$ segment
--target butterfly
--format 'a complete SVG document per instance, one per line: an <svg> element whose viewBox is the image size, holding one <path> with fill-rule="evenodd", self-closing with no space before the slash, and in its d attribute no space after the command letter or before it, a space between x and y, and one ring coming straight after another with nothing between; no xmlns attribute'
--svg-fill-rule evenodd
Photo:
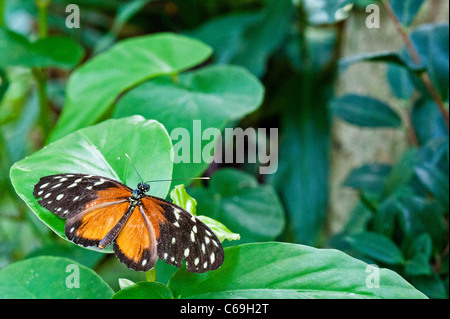
<svg viewBox="0 0 450 319"><path fill-rule="evenodd" d="M113 250L117 258L130 268L139 271L147 271L153 268L159 258L177 267L181 267L184 258L187 271L201 273L219 268L224 260L224 252L219 240L208 226L184 209L163 199L145 194L151 189L148 183L140 182L134 190L118 181L105 177L83 174L57 174L41 178L34 188L33 194L40 205L65 220L65 236L75 243L86 247L95 246L102 249L113 243Z"/></svg>

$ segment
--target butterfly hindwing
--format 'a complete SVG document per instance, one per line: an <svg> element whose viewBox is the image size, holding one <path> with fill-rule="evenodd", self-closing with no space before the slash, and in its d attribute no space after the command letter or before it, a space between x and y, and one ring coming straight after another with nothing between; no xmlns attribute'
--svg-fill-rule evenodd
<svg viewBox="0 0 450 319"><path fill-rule="evenodd" d="M143 211L140 205L133 208L133 211L115 240L113 249L116 255L122 263L126 264L130 268L139 271L147 271L155 266L158 258L156 244L157 240L154 229L151 222Z"/></svg>
<svg viewBox="0 0 450 319"><path fill-rule="evenodd" d="M146 213L151 219L155 219L152 215L157 215L162 213L157 230L159 234L157 241L157 249L159 258L177 267L181 267L183 258L186 262L187 271L201 273L219 268L222 264L224 259L224 253L220 242L213 232L202 222L193 215L180 207L164 200L146 195L142 200L142 205Z"/></svg>
<svg viewBox="0 0 450 319"><path fill-rule="evenodd" d="M99 205L88 208L81 212L67 219L65 226L65 234L67 238L75 243L86 247L93 246L99 246L100 242L111 230L119 221L127 210L129 206L129 202L125 201L120 202L109 203L99 206Z"/></svg>

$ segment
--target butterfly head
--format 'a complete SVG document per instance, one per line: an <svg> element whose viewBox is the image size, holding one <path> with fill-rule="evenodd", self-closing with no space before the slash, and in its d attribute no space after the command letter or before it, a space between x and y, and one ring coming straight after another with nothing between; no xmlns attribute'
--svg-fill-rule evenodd
<svg viewBox="0 0 450 319"><path fill-rule="evenodd" d="M137 187L139 191L140 191L144 194L146 194L150 189L150 188L149 184L145 183L141 183L143 182L139 183Z"/></svg>

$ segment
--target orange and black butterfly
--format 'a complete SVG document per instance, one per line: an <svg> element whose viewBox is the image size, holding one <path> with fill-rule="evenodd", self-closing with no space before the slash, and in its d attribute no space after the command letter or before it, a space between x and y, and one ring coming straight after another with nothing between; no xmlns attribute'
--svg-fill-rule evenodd
<svg viewBox="0 0 450 319"><path fill-rule="evenodd" d="M122 263L137 271L147 271L153 268L159 258L177 267L181 267L183 258L186 262L187 271L201 273L219 268L224 260L224 253L220 242L213 232L202 222L184 209L163 199L146 195L150 188L148 184L143 182L138 184L135 190L117 181L105 177L81 174L59 174L42 177L35 186L33 195L39 200L39 204L58 216L65 219L65 234L68 239L82 246L96 246L102 249L112 243L115 254Z"/></svg>

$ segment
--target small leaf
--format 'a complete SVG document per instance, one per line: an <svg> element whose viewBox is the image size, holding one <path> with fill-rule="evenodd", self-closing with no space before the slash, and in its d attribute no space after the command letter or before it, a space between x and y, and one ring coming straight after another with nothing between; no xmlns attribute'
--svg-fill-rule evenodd
<svg viewBox="0 0 450 319"><path fill-rule="evenodd" d="M415 73L420 72L424 70L424 66L416 64L402 52L382 51L384 52L375 52L361 53L342 58L339 62L340 68L344 72L352 65L356 63L378 62L387 63L397 66L403 67Z"/></svg>
<svg viewBox="0 0 450 319"><path fill-rule="evenodd" d="M351 172L345 181L343 186L353 187L351 188L381 193L384 189L385 181L387 177L391 172L392 166L384 164L376 163L371 163L355 169L351 171Z"/></svg>
<svg viewBox="0 0 450 319"><path fill-rule="evenodd" d="M353 234L346 237L347 242L357 251L369 257L381 262L392 265L403 264L404 260L403 255L399 248L390 240L386 237L376 233L366 232L361 233Z"/></svg>
<svg viewBox="0 0 450 319"><path fill-rule="evenodd" d="M434 196L448 209L449 205L449 177L440 171L438 167L428 163L423 163L414 167L414 172L421 182L428 190Z"/></svg>
<svg viewBox="0 0 450 319"><path fill-rule="evenodd" d="M124 278L119 278L118 280L120 289L124 289L131 286L135 284L134 282L128 279Z"/></svg>
<svg viewBox="0 0 450 319"><path fill-rule="evenodd" d="M391 5L395 13L403 25L407 26L411 24L421 7L425 0L391 0Z"/></svg>
<svg viewBox="0 0 450 319"><path fill-rule="evenodd" d="M172 191L170 193L170 198L172 199L173 203L183 208L193 215L197 217L196 211L197 201L186 192L185 187L183 184L174 187Z"/></svg>
<svg viewBox="0 0 450 319"><path fill-rule="evenodd" d="M376 99L368 97L356 95L346 95L346 96L336 99L332 102L331 106L336 116L351 124L364 127L376 128L385 127L390 127L395 128L400 127L402 123L399 115L395 112L386 104Z"/></svg>
<svg viewBox="0 0 450 319"><path fill-rule="evenodd" d="M44 256L24 260L8 265L0 271L0 299L17 299L106 299L111 297L114 292L94 271L67 258Z"/></svg>
<svg viewBox="0 0 450 319"><path fill-rule="evenodd" d="M139 282L131 286L122 289L112 296L112 299L173 299L173 295L170 289L165 285L160 283L152 282Z"/></svg>
<svg viewBox="0 0 450 319"><path fill-rule="evenodd" d="M426 99L420 97L414 104L411 114L411 118L413 126L420 144L423 145L429 141L433 139L444 137L448 137L448 130L444 119L441 113L436 105L433 101Z"/></svg>
<svg viewBox="0 0 450 319"><path fill-rule="evenodd" d="M426 70L433 84L438 91L443 101L447 101L449 97L449 24L448 23L434 24L423 24L416 28L411 34L411 40L419 55L420 61L426 68ZM405 55L410 59L409 55L405 49ZM427 90L423 91L428 94Z"/></svg>
<svg viewBox="0 0 450 319"><path fill-rule="evenodd" d="M221 223L213 219L206 216L198 216L195 214L197 203L197 201L186 192L184 185L178 185L171 191L170 196L173 202L177 205L185 209L192 214L196 216L200 220L208 226L215 234L222 243L225 239L232 240L239 240L241 235L233 233Z"/></svg>
<svg viewBox="0 0 450 319"><path fill-rule="evenodd" d="M333 24L346 19L349 15L353 7L353 0L325 0L318 2L319 1L309 0L303 1L295 0L294 3L302 3L307 14L308 22L314 25L326 25Z"/></svg>
<svg viewBox="0 0 450 319"><path fill-rule="evenodd" d="M430 264L430 259L432 252L432 238L427 234L425 233L416 238L411 245L408 252L409 258L405 264L405 273L409 275L415 275L413 276L424 275L431 275L432 271Z"/></svg>
<svg viewBox="0 0 450 319"><path fill-rule="evenodd" d="M232 232L225 226L221 223L209 217L205 216L197 216L197 218L207 225L214 233L220 241L221 243L226 239L230 241L236 240L240 240L240 235Z"/></svg>

